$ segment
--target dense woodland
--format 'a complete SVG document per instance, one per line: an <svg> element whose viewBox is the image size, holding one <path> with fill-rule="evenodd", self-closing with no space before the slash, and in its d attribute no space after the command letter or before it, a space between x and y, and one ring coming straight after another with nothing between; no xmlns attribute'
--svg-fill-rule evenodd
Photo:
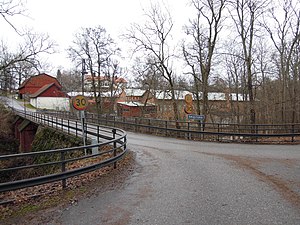
<svg viewBox="0 0 300 225"><path fill-rule="evenodd" d="M81 75L87 73L93 76L105 75L113 80L115 76L124 76L132 81L129 85L152 90L169 90L172 94L174 115L174 119L178 119L178 108L175 96L175 90L188 90L194 94L198 114L209 115L210 111L210 103L208 99L208 93L213 91L242 94L243 98L237 100L246 102L247 114L238 122L249 123L300 123L300 1L292 0L185 0L193 12L183 25L180 34L175 29L176 19L166 5L159 1L144 10L144 22L131 24L122 35L122 43L127 43L136 59L130 68L122 66L121 61L124 54L116 41L100 24L94 27L82 28L75 36L68 50L69 56L74 63L74 71L65 71L62 67L56 75L67 91L81 90ZM0 48L0 87L2 91L9 92L17 87L20 82L30 75L34 75L48 67L39 58L39 54L51 54L54 50L55 44L48 35L29 32L24 34L24 43L20 44L19 50L13 51L2 41ZM25 6L14 0L0 0L0 13L17 33L16 24L10 24L9 17L18 15L22 15ZM99 114L101 112L101 86L93 83L94 95ZM181 37L179 41L176 37Z"/></svg>

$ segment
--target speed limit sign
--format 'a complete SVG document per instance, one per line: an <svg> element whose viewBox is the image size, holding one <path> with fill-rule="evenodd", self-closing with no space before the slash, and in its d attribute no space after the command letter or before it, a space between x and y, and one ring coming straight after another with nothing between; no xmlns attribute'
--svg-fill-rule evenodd
<svg viewBox="0 0 300 225"><path fill-rule="evenodd" d="M88 101L87 98L82 95L79 95L75 96L72 100L72 104L74 108L81 111L81 110L85 110L86 109L88 105Z"/></svg>

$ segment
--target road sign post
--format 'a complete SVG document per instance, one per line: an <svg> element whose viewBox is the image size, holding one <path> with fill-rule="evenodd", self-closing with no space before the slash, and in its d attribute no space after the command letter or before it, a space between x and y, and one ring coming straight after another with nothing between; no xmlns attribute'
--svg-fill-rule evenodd
<svg viewBox="0 0 300 225"><path fill-rule="evenodd" d="M87 107L88 106L88 102L87 98L82 95L76 95L72 100L72 104L75 109L79 111L80 117L82 128L82 133L83 143L84 147L86 144L85 133L85 115L84 111ZM85 155L87 154L86 149L84 149L85 153Z"/></svg>
<svg viewBox="0 0 300 225"><path fill-rule="evenodd" d="M189 114L188 117L189 120L197 120L203 122L205 120L205 116L203 115L201 115Z"/></svg>

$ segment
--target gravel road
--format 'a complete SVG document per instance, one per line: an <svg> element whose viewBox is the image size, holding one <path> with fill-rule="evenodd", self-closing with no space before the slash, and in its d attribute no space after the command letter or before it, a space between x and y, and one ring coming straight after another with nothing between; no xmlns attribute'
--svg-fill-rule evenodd
<svg viewBox="0 0 300 225"><path fill-rule="evenodd" d="M300 224L300 146L270 145L222 144L218 143L196 142L138 134L128 133L129 147L136 155L136 164L134 172L126 179L121 187L99 192L88 198L82 199L76 204L52 213L47 224L104 224L111 225L144 224L150 225L201 224L241 224L245 225L250 224Z"/></svg>
<svg viewBox="0 0 300 225"><path fill-rule="evenodd" d="M19 224L43 224L87 224L124 225L131 224L162 225L193 224L197 225L230 224L264 224L268 225L285 224L300 224L300 145L266 145L232 144L201 142L197 142L132 133L128 133L128 147L135 155L135 165L134 170L122 183L117 185L111 184L111 188L93 190L93 196L82 198L75 204L71 204L67 207L41 213L26 221L20 218ZM14 107L22 107L19 102L11 101Z"/></svg>
<svg viewBox="0 0 300 225"><path fill-rule="evenodd" d="M186 141L173 138L166 138L140 134L128 133L128 147L135 155L135 163L134 170L122 180L122 184L107 184L111 187L104 189L100 186L95 189L90 197L82 198L75 204L70 204L66 207L40 213L29 220L20 218L20 224L59 224L73 225L78 224L131 225L145 224L150 225L181 225L185 224L208 225L263 224L267 225L286 224L300 225L300 148L296 145L264 145L228 144Z"/></svg>

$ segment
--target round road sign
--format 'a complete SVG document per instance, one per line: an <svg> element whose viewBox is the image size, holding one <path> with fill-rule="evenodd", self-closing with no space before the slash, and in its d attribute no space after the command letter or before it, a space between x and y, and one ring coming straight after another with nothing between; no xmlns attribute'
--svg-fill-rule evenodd
<svg viewBox="0 0 300 225"><path fill-rule="evenodd" d="M193 99L191 94L186 94L185 97L185 102L188 103L188 104L193 102Z"/></svg>
<svg viewBox="0 0 300 225"><path fill-rule="evenodd" d="M87 98L82 95L79 95L75 96L72 100L72 104L75 109L80 110L84 110L86 109L88 105L88 101Z"/></svg>
<svg viewBox="0 0 300 225"><path fill-rule="evenodd" d="M184 109L185 113L187 114L191 114L193 111L193 106L191 105L186 105Z"/></svg>

